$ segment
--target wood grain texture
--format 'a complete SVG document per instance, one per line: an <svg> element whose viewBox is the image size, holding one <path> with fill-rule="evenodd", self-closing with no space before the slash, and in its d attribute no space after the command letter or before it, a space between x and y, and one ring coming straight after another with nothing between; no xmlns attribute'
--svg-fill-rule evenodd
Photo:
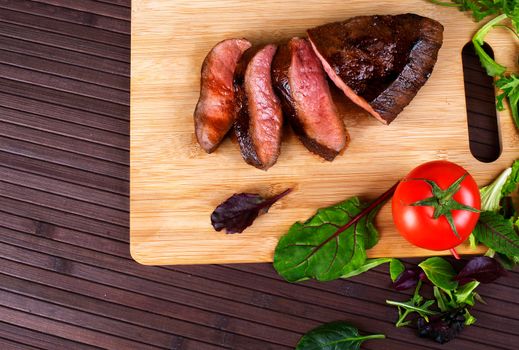
<svg viewBox="0 0 519 350"><path fill-rule="evenodd" d="M417 165L428 160L445 159L461 164L472 174L480 185L486 184L519 155L519 136L513 125L508 111L501 114L499 119L503 151L499 159L492 163L480 163L471 154L469 148L461 53L477 25L460 12L419 1L379 2L351 1L346 5L339 1L217 1L184 1L134 0L132 10L131 152L130 211L131 253L137 261L144 264L191 264L270 261L279 236L285 233L293 222L307 219L317 209L356 195L368 200L377 196ZM331 163L325 162L308 152L287 129L278 163L266 173L243 163L236 144L227 139L214 154L205 154L195 142L192 113L198 97L200 64L212 45L225 38L245 37L257 44L276 41L303 34L306 28L356 15L414 13L437 19L445 26L444 43L432 76L413 101L388 128L358 109L341 103L341 110L352 140L347 152ZM235 192L258 192L266 195L282 191L289 186L296 190L278 203L241 235L227 235L215 232L210 225L209 214L221 202ZM425 256L439 253L413 247L400 237L392 225L389 205L385 205L377 219L381 235L380 243L368 252L370 256ZM512 64L509 36L503 31L495 31L488 37L499 61ZM469 247L460 247L461 253L470 253Z"/></svg>
<svg viewBox="0 0 519 350"><path fill-rule="evenodd" d="M101 72L127 77L126 86L113 103L89 96L82 96L81 85L76 84L65 92L57 89L64 81L54 80L42 85L14 80L14 76L0 78L0 121L22 127L8 129L15 133L0 138L0 349L90 350L155 349L186 350L292 350L301 334L321 323L341 319L354 323L363 332L386 333L385 341L364 343L363 349L374 350L495 350L516 349L519 303L515 302L515 288L519 288L519 273L513 272L496 283L481 287L481 293L488 305L478 304L473 311L478 321L453 342L441 345L417 337L413 329L400 329L393 326L397 312L385 304L386 299L406 300L408 294L390 290L386 265L352 279L323 283L287 284L277 275L270 264L209 265L160 267L137 265L130 256L128 240L129 167L121 162L121 151L129 150L129 48L83 39L82 26L67 27L75 32L52 32L27 27L23 18L17 23L1 22L4 8L52 19L55 30L61 21L78 23L90 17L95 22L83 26L100 28L94 20L102 21L104 29L121 28L121 33L130 33L130 0L0 0L0 50L27 55L15 63L19 68L72 79L79 78L96 85L107 86L115 81ZM86 77L78 67L94 70ZM419 259L404 259L409 264L416 264ZM82 150L85 141L93 144Z"/></svg>

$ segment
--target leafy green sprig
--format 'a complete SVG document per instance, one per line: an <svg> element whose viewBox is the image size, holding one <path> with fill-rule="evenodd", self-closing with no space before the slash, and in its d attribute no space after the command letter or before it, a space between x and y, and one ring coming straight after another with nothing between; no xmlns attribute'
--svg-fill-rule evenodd
<svg viewBox="0 0 519 350"><path fill-rule="evenodd" d="M508 101L515 125L519 130L519 113L518 109L519 97L519 77L515 74L506 74L508 68L498 63L486 53L483 47L485 38L491 29L498 27L502 27L506 28L512 32L516 38L519 38L519 0L457 0L445 1L429 0L433 3L443 6L456 7L461 11L470 11L475 21L478 22L489 16L496 15L476 32L472 39L473 45L482 65L485 69L488 75L496 78L495 84L502 92L496 97L498 110L504 110L504 100ZM509 19L511 22L512 26L505 24Z"/></svg>

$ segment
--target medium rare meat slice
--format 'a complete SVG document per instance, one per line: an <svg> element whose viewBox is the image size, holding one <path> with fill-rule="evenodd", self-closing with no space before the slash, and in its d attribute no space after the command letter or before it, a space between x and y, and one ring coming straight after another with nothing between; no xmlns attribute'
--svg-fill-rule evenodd
<svg viewBox="0 0 519 350"><path fill-rule="evenodd" d="M279 155L281 142L283 122L281 104L272 87L271 70L272 61L277 49L276 45L269 44L259 50L250 49L244 54L235 74L234 81L236 96L236 120L234 128L240 147L241 154L246 162L258 168L266 170L275 164Z"/></svg>
<svg viewBox="0 0 519 350"><path fill-rule="evenodd" d="M217 44L209 53L206 57L203 63L201 73L201 81L200 96L194 113L195 129L196 136L200 145L206 152L210 153L215 150L233 124L235 119L235 106L233 84L233 78L236 67L242 55L247 49L251 47L251 43L244 39L228 39Z"/></svg>
<svg viewBox="0 0 519 350"><path fill-rule="evenodd" d="M427 80L433 70L443 38L443 27L438 21L412 14L404 14L393 16L364 16L354 17L345 21L327 24L308 30L309 38L327 73L334 83L354 102L369 112L383 123L388 125L407 106Z"/></svg>
<svg viewBox="0 0 519 350"><path fill-rule="evenodd" d="M348 136L342 121L333 102L330 91L322 65L313 50L308 40L300 38L293 38L285 45L280 48L274 59L272 74L275 87L282 99L283 110L290 122L295 132L303 143L309 150L330 161L334 159L345 147L348 140Z"/></svg>

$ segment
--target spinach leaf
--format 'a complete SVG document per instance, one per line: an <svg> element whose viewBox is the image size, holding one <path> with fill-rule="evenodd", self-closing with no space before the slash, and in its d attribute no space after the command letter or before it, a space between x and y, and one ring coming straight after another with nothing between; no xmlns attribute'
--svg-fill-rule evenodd
<svg viewBox="0 0 519 350"><path fill-rule="evenodd" d="M303 336L298 343L295 350L358 350L364 341L372 339L382 339L386 337L382 334L377 334L362 336L359 333L357 328L345 322L337 321L322 325L310 331Z"/></svg>
<svg viewBox="0 0 519 350"><path fill-rule="evenodd" d="M476 239L495 251L511 257L519 257L519 236L515 231L512 223L498 214L489 211L480 213L480 217L473 233Z"/></svg>
<svg viewBox="0 0 519 350"><path fill-rule="evenodd" d="M333 280L349 274L363 266L367 258L366 250L374 245L379 238L372 222L382 203L395 192L396 184L368 206L362 204L358 198L354 197L331 207L319 209L315 215L303 223L297 221L279 241L274 253L274 267L278 273L288 281L293 282L314 278L320 281Z"/></svg>
<svg viewBox="0 0 519 350"><path fill-rule="evenodd" d="M396 259L390 258L378 258L376 259L367 259L363 265L358 268L354 270L349 272L341 277L342 278L349 278L363 273L369 270L385 263L391 262Z"/></svg>
<svg viewBox="0 0 519 350"><path fill-rule="evenodd" d="M268 212L269 208L277 201L292 191L292 189L288 189L283 192L270 198L264 198L258 194L244 193L235 194L216 207L211 216L211 221L212 225L216 231L220 231L225 228L228 234L243 232L246 228L250 226L257 217L261 214Z"/></svg>
<svg viewBox="0 0 519 350"><path fill-rule="evenodd" d="M392 282L395 282L398 277L405 271L405 266L400 260L396 259L392 259L390 263L390 275Z"/></svg>
<svg viewBox="0 0 519 350"><path fill-rule="evenodd" d="M426 260L419 264L429 280L435 285L445 290L453 290L458 286L458 282L452 279L456 276L456 272L452 266L445 259L438 257L433 257Z"/></svg>

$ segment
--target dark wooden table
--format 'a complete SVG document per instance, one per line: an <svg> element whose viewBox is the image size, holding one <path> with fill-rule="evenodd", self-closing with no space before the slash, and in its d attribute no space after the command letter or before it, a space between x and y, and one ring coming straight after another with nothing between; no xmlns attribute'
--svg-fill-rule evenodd
<svg viewBox="0 0 519 350"><path fill-rule="evenodd" d="M435 349L478 350L519 348L519 274L514 271L496 283L479 288L487 304L479 304L473 311L479 321L456 340L444 346L418 338L412 329L395 329L396 310L384 304L386 299L406 299L406 294L390 290L386 266L347 281L291 285L282 281L268 264L149 267L139 266L129 257L128 238L130 0L0 0L0 349L100 349L219 349L260 350L293 348L302 333L323 322L341 319L352 322L365 332L385 333L389 339L366 343L365 349Z"/></svg>

